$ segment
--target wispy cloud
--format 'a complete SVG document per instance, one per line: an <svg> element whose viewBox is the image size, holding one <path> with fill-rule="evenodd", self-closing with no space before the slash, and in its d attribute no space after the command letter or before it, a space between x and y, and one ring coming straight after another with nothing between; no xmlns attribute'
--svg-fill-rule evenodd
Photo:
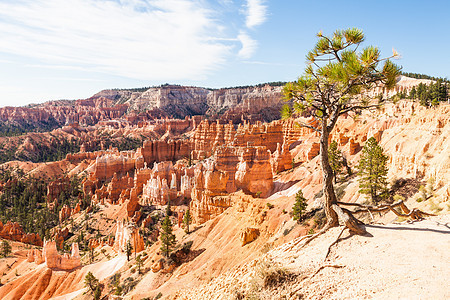
<svg viewBox="0 0 450 300"><path fill-rule="evenodd" d="M251 38L247 33L243 32L241 32L238 36L238 40L241 42L242 46L238 53L238 56L243 59L247 59L251 57L254 53L256 50L258 45L257 41Z"/></svg>
<svg viewBox="0 0 450 300"><path fill-rule="evenodd" d="M267 7L264 0L247 0L246 11L246 26L249 28L253 28L264 23L266 21L267 17Z"/></svg>
<svg viewBox="0 0 450 300"><path fill-rule="evenodd" d="M205 76L211 71L224 64L232 49L230 42L220 40L221 36L215 36L211 33L220 32L214 13L206 7L202 1L184 0L64 0L24 0L20 1L1 1L0 6L0 52L9 53L34 59L45 65L62 65L68 68L75 68L146 80L162 80L197 79ZM250 24L256 24L254 19Z"/></svg>
<svg viewBox="0 0 450 300"><path fill-rule="evenodd" d="M247 60L242 62L246 64L260 65L277 66L297 66L301 67L303 65L298 64L294 64L288 63L290 64L282 63L265 62L263 61L249 61Z"/></svg>

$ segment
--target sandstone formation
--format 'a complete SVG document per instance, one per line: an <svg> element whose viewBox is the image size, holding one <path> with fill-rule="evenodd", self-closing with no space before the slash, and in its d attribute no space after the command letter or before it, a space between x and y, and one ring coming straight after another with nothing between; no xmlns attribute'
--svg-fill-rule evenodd
<svg viewBox="0 0 450 300"><path fill-rule="evenodd" d="M63 178L58 179L49 183L47 187L47 203L51 203L52 202L56 199L57 200L61 192L65 191L69 186L69 181L67 177L63 177Z"/></svg>
<svg viewBox="0 0 450 300"><path fill-rule="evenodd" d="M260 233L259 229L255 228L247 227L240 233L240 237L242 244L242 246L244 246L249 243L255 240L260 234Z"/></svg>
<svg viewBox="0 0 450 300"><path fill-rule="evenodd" d="M247 147L240 153L239 162L236 167L236 175L235 173L236 187L241 189L245 192L250 193L257 196L266 197L269 195L273 187L273 176L270 163L270 152L264 147Z"/></svg>
<svg viewBox="0 0 450 300"><path fill-rule="evenodd" d="M289 149L288 145L284 143L281 147L279 143L278 142L276 151L272 154L271 160L272 168L272 172L276 174L276 173L284 171L293 168L292 156L289 150Z"/></svg>
<svg viewBox="0 0 450 300"><path fill-rule="evenodd" d="M130 224L125 224L121 221L118 221L116 230L114 243L113 248L116 252L126 253L126 244L130 241L133 251L134 252L138 252L143 251L145 247L143 238L139 235L139 229L134 226Z"/></svg>
<svg viewBox="0 0 450 300"><path fill-rule="evenodd" d="M19 223L9 221L4 225L0 220L0 237L2 238L21 242L38 246L42 246L42 241L39 235L34 233L28 234L25 233Z"/></svg>
<svg viewBox="0 0 450 300"><path fill-rule="evenodd" d="M207 221L221 213L231 205L231 201L225 196L230 193L242 188L244 192L263 197L267 197L273 188L273 178L272 169L270 163L270 152L264 147L219 147L216 152L213 159L206 160L196 166L194 174L194 182L191 194L192 200L190 204L194 220L201 222Z"/></svg>
<svg viewBox="0 0 450 300"><path fill-rule="evenodd" d="M223 145L242 147L247 146L265 146L272 152L276 151L278 143L283 145L283 122L277 121L267 124L263 124L259 122L252 124L245 122L241 124L235 129L232 123L223 124L219 121L211 122L207 120L203 120L199 125L196 130L192 140L192 155L194 159L201 159L211 156L217 148Z"/></svg>
<svg viewBox="0 0 450 300"><path fill-rule="evenodd" d="M72 101L50 101L38 106L30 108L28 107L6 107L0 108L0 121L12 124L22 125L29 124L33 125L46 124L54 124L55 126L74 123L79 123L85 125L93 125L102 120L109 120L123 116L126 113L128 106L120 104L115 105L114 101L100 97L96 99L92 99Z"/></svg>
<svg viewBox="0 0 450 300"><path fill-rule="evenodd" d="M78 243L72 243L71 255L67 254L62 255L58 254L55 241L44 241L43 250L34 249L28 250L27 257L27 262L34 262L38 264L45 262L47 267L51 269L60 270L64 270L68 271L72 270L81 266L81 258L79 252Z"/></svg>

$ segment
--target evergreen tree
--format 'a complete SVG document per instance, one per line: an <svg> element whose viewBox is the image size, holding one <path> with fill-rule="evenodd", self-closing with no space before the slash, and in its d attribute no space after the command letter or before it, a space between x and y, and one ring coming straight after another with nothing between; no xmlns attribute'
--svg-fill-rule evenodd
<svg viewBox="0 0 450 300"><path fill-rule="evenodd" d="M166 209L166 214L167 216L171 216L172 214L170 202L170 199L168 199Z"/></svg>
<svg viewBox="0 0 450 300"><path fill-rule="evenodd" d="M342 169L343 165L342 156L342 152L338 149L338 145L336 141L332 141L329 146L328 152L329 160L330 165L333 171L334 180L335 184L337 180L337 177L340 173Z"/></svg>
<svg viewBox="0 0 450 300"><path fill-rule="evenodd" d="M141 274L141 268L143 261L142 263L141 255L138 255L136 258L136 262L138 270L138 274Z"/></svg>
<svg viewBox="0 0 450 300"><path fill-rule="evenodd" d="M371 136L364 145L358 167L360 176L359 181L360 193L366 194L370 195L372 202L376 203L388 197L387 182L387 178L386 178L388 170L387 165L388 156L385 155L381 146L379 146L375 138Z"/></svg>
<svg viewBox="0 0 450 300"><path fill-rule="evenodd" d="M303 216L305 209L306 211L307 204L306 200L303 195L302 190L300 190L296 193L295 197L295 201L292 214L293 214L293 219L297 221L298 222L300 222Z"/></svg>
<svg viewBox="0 0 450 300"><path fill-rule="evenodd" d="M87 287L88 288L90 292L95 293L95 292L99 287L99 280L89 271L85 277L84 284L85 282L85 287Z"/></svg>
<svg viewBox="0 0 450 300"><path fill-rule="evenodd" d="M185 232L188 233L190 232L189 227L189 226L191 222L191 220L190 209L188 208L184 215L183 219L183 223L185 228Z"/></svg>
<svg viewBox="0 0 450 300"><path fill-rule="evenodd" d="M11 253L12 249L12 248L9 242L5 240L3 240L1 244L1 246L0 253L2 257L6 257Z"/></svg>
<svg viewBox="0 0 450 300"><path fill-rule="evenodd" d="M162 244L160 248L164 256L168 257L176 244L176 238L174 234L172 232L172 223L171 223L169 215L166 215L166 216L161 225L162 230L160 235L161 243Z"/></svg>
<svg viewBox="0 0 450 300"><path fill-rule="evenodd" d="M130 259L130 255L131 257L133 246L132 248L131 242L129 239L126 244L126 247L127 261L131 260Z"/></svg>
<svg viewBox="0 0 450 300"><path fill-rule="evenodd" d="M380 107L384 101L381 95L373 95L373 87L382 83L387 90L392 89L396 84L401 69L389 59L398 57L398 53L394 51L392 57L382 58L377 47L371 46L359 48L365 38L361 29L353 28L344 30L336 30L331 36L326 36L321 32L317 33L318 40L315 46L306 56L307 64L304 74L295 81L286 84L283 91L285 98L292 103L292 111L286 107L282 109L282 118L289 118L292 114L300 116L304 113L312 118L312 122L298 122L300 126L306 127L318 133L320 137L320 156L323 178L322 182L324 207L327 220L327 224L321 232L339 225L338 213L351 214L348 210L342 211L338 204L333 185L333 171L329 163L328 150L328 139L340 116L352 111L357 112L367 109ZM351 226L351 230L362 234L366 231L353 223L347 222L346 226Z"/></svg>

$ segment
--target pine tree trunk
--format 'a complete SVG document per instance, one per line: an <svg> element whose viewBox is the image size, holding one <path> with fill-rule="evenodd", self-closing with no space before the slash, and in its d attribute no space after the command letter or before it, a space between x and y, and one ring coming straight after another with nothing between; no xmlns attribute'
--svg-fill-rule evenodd
<svg viewBox="0 0 450 300"><path fill-rule="evenodd" d="M320 142L320 146L321 164L323 175L323 187L324 207L327 220L326 227L334 227L339 225L338 216L331 206L338 203L335 194L333 184L333 171L329 163L328 152L328 143L329 133L326 125L326 121L324 120L322 125Z"/></svg>

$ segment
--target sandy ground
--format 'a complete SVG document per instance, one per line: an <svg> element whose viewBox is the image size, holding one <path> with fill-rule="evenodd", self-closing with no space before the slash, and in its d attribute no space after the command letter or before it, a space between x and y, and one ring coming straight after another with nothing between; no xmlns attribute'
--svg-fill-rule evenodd
<svg viewBox="0 0 450 300"><path fill-rule="evenodd" d="M258 290L254 295L261 299L450 299L450 215L445 215L410 224L408 223L366 226L370 236L350 236L345 231L338 245L333 246L326 262L324 258L328 247L337 237L341 229L336 227L302 248L295 240L267 253L264 260L296 274L295 279L271 288ZM233 299L239 290L242 294L249 295L258 273L258 262L254 261L235 270L222 275L207 284L193 290L180 292L176 297L180 299ZM341 268L325 267L315 275L311 276L323 265L335 265Z"/></svg>

